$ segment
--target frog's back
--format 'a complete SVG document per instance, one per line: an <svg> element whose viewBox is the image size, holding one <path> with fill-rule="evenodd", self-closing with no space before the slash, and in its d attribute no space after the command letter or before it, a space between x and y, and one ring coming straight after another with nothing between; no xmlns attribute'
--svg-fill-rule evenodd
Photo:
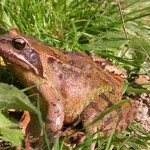
<svg viewBox="0 0 150 150"><path fill-rule="evenodd" d="M116 88L121 90L120 86L121 87L119 83L102 69L97 66L90 58L89 56L83 53L71 52L64 52L64 54L65 62L58 61L54 60L51 58L50 68L51 72L51 79L52 83L58 92L64 106L65 116L65 121L66 123L70 123L77 119L77 118L88 105L90 102L95 100L95 98L101 94L110 93L109 91L113 91L113 92L117 91ZM113 94L108 94L113 97L115 93L111 93Z"/></svg>

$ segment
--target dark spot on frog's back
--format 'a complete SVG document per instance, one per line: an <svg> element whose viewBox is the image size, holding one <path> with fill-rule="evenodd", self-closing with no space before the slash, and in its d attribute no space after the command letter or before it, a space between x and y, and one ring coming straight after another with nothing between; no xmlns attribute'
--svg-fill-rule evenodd
<svg viewBox="0 0 150 150"><path fill-rule="evenodd" d="M112 106L113 104L113 103L108 96L103 93L99 95L101 98L107 102L108 106Z"/></svg>
<svg viewBox="0 0 150 150"><path fill-rule="evenodd" d="M51 103L51 104L54 108L56 105L56 104L52 102Z"/></svg>
<svg viewBox="0 0 150 150"><path fill-rule="evenodd" d="M73 60L69 60L68 62L71 66L72 64L73 66L74 62Z"/></svg>
<svg viewBox="0 0 150 150"><path fill-rule="evenodd" d="M62 83L61 89L60 87L60 92L63 98L67 98L67 93L65 89L65 87Z"/></svg>
<svg viewBox="0 0 150 150"><path fill-rule="evenodd" d="M55 61L54 58L50 57L49 58L49 63L51 63L51 64Z"/></svg>
<svg viewBox="0 0 150 150"><path fill-rule="evenodd" d="M62 80L64 76L63 73L60 73L59 75L59 79L61 79Z"/></svg>
<svg viewBox="0 0 150 150"><path fill-rule="evenodd" d="M79 52L75 52L63 51L63 54L69 57L78 57L83 58L85 54Z"/></svg>
<svg viewBox="0 0 150 150"><path fill-rule="evenodd" d="M100 111L99 107L98 107L97 103L93 102L91 102L89 106L89 107L94 109L95 111L99 113Z"/></svg>
<svg viewBox="0 0 150 150"><path fill-rule="evenodd" d="M85 70L83 71L88 71L92 69L90 68L92 68L90 64L86 64L82 65L81 69Z"/></svg>
<svg viewBox="0 0 150 150"><path fill-rule="evenodd" d="M56 58L59 59L60 59L60 55L56 54Z"/></svg>

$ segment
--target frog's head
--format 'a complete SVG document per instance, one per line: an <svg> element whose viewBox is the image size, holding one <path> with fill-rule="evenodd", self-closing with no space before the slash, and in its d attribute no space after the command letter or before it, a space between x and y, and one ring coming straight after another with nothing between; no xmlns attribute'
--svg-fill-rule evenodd
<svg viewBox="0 0 150 150"><path fill-rule="evenodd" d="M8 30L8 31L6 34L0 35L0 56L3 57L3 58L7 64L11 64L13 68L14 67L22 68L24 69L31 70L36 74L42 76L43 76L43 68L40 56L40 52L39 51L38 46L41 43L34 39L21 34L19 31L19 30L13 28L13 29Z"/></svg>

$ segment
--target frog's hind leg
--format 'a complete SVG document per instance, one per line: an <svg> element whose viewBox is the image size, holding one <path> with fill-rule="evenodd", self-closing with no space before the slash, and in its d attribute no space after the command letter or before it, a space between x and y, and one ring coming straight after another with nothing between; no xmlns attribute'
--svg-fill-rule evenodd
<svg viewBox="0 0 150 150"><path fill-rule="evenodd" d="M83 127L85 127L86 133L88 135L90 135L96 133L98 129L98 123L93 124L89 126L87 125L96 119L100 113L101 109L101 107L105 106L106 105L102 103L103 101L101 103L101 99L99 96L97 99L89 104L87 108L83 111L82 116L83 119L82 120ZM91 150L94 150L95 148L95 142L91 144ZM97 134L95 134L93 138L94 139L98 138L97 137ZM86 127L87 126L89 127Z"/></svg>
<svg viewBox="0 0 150 150"><path fill-rule="evenodd" d="M86 126L93 121L102 113L109 109L108 101L104 99L99 96L96 100L90 103L87 108L83 111L82 115L83 115L82 123L86 130L87 135L95 133L99 130L100 136L107 135L111 134L112 132L117 133L123 130L132 122L135 115L135 104L132 102L126 103L121 106L105 116L100 120L93 124L89 126ZM91 146L91 150L94 150L95 146L95 144L94 142ZM96 139L98 135L98 133L94 135L94 139ZM111 106L114 105L112 102Z"/></svg>

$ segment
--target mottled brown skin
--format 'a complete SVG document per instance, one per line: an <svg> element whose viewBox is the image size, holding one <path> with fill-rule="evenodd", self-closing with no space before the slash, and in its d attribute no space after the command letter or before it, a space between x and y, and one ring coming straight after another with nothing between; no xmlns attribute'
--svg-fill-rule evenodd
<svg viewBox="0 0 150 150"><path fill-rule="evenodd" d="M122 84L100 66L94 62L92 58L84 53L72 52L68 52L56 49L56 48L48 46L39 41L25 35L22 35L18 30L14 29L10 29L6 34L0 36L0 54L4 59L7 65L11 65L12 70L18 78L22 82L27 86L37 85L37 90L40 94L42 106L45 108L41 112L47 116L44 119L46 123L46 127L49 132L56 133L62 129L63 124L70 124L76 121L79 117L83 116L83 126L94 120L100 113L106 110L111 106L115 104L121 100L122 94ZM134 110L131 104L126 104L118 109L123 109L126 105L131 106L127 110L122 112L118 119L118 123L116 130L120 131L126 128L129 123L133 120ZM107 122L117 113L117 110L108 115L98 123L104 127L107 131L102 132L102 134L109 134L113 127L114 127L115 121ZM27 131L35 125L35 117L31 116L31 120L27 128ZM93 125L88 129L88 132L92 133L97 130L97 125ZM36 133L39 133L38 129L33 131ZM130 112L130 116L128 116L128 112ZM122 125L123 121L126 123Z"/></svg>

